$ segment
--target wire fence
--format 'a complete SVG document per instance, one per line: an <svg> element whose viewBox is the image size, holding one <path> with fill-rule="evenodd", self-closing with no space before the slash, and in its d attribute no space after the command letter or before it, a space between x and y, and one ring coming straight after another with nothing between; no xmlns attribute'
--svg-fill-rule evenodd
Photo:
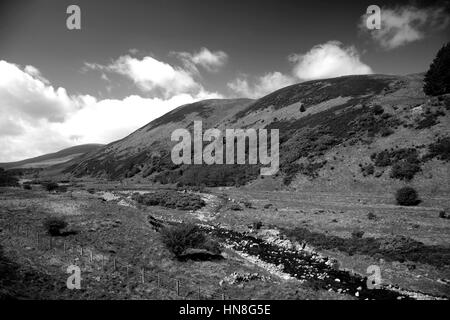
<svg viewBox="0 0 450 320"><path fill-rule="evenodd" d="M104 273L120 273L125 279L126 283L147 284L153 284L155 287L175 292L178 299L199 300L240 300L225 294L221 289L213 291L206 289L194 284L190 284L185 280L182 281L161 271L154 272L144 267L137 267L130 263L113 255L104 254L92 247L88 247L80 245L74 245L66 240L54 237L38 232L33 232L29 227L13 226L6 226L6 228L12 235L25 237L28 241L27 244L34 245L35 248L47 252L59 253L58 256L68 258L64 262L70 265L83 266L89 266L98 270ZM82 278L85 279L86 275L84 272Z"/></svg>

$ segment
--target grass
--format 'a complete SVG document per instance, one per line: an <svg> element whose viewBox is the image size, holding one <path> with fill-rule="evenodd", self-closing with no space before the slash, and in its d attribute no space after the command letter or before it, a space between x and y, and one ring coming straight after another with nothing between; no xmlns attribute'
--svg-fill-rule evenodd
<svg viewBox="0 0 450 320"><path fill-rule="evenodd" d="M360 234L356 234L350 238L344 238L311 231L305 228L298 227L291 229L284 229L283 232L287 237L299 242L303 241L319 249L338 250L351 255L358 254L366 255L377 258L383 258L389 261L397 261L401 262L408 261L432 265L439 268L444 268L449 266L450 260L450 248L441 246L430 246L406 237L401 236L385 239L381 239L370 237L364 237Z"/></svg>

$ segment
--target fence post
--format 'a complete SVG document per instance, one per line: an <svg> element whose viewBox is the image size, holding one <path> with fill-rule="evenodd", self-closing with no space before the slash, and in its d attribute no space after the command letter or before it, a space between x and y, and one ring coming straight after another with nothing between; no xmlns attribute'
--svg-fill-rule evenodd
<svg viewBox="0 0 450 320"><path fill-rule="evenodd" d="M116 258L114 258L113 261L113 270L116 271Z"/></svg>
<svg viewBox="0 0 450 320"><path fill-rule="evenodd" d="M176 280L176 293L178 297L180 294L180 281L178 280Z"/></svg>
<svg viewBox="0 0 450 320"><path fill-rule="evenodd" d="M222 292L222 300L225 300L225 296Z"/></svg>
<svg viewBox="0 0 450 320"><path fill-rule="evenodd" d="M80 255L83 256L83 248L81 245L80 250Z"/></svg>
<svg viewBox="0 0 450 320"><path fill-rule="evenodd" d="M142 282L144 285L145 281L145 272L144 268L141 268L141 274Z"/></svg>
<svg viewBox="0 0 450 320"><path fill-rule="evenodd" d="M90 260L91 264L93 260L93 254L91 249L90 251Z"/></svg>

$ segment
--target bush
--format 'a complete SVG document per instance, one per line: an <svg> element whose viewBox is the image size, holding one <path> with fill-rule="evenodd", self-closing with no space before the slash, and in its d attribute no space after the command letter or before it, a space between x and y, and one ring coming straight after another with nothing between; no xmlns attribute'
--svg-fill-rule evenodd
<svg viewBox="0 0 450 320"><path fill-rule="evenodd" d="M299 110L299 111L303 113L304 112L306 111L306 107L305 109L304 105L302 105Z"/></svg>
<svg viewBox="0 0 450 320"><path fill-rule="evenodd" d="M187 210L197 210L204 206L206 202L204 202L199 195L187 193L188 194L184 194L174 191L157 191L157 192L145 194L133 194L132 199L142 204L149 206L161 206L174 209Z"/></svg>
<svg viewBox="0 0 450 320"><path fill-rule="evenodd" d="M424 81L424 86L423 91L428 95L435 96L443 94L450 93L450 67L449 69L450 61L450 43L446 43L438 52L430 67L425 76Z"/></svg>
<svg viewBox="0 0 450 320"><path fill-rule="evenodd" d="M439 217L445 219L447 218L446 212L443 210L442 209L439 213Z"/></svg>
<svg viewBox="0 0 450 320"><path fill-rule="evenodd" d="M414 188L410 187L404 187L396 191L396 198L397 204L405 206L412 206L416 205L421 202L420 201L418 197L418 194Z"/></svg>
<svg viewBox="0 0 450 320"><path fill-rule="evenodd" d="M253 229L258 230L263 226L263 223L260 221L255 221L257 222L253 222L252 227Z"/></svg>
<svg viewBox="0 0 450 320"><path fill-rule="evenodd" d="M32 190L32 189L31 185L27 184L24 184L23 187L23 189L28 190Z"/></svg>
<svg viewBox="0 0 450 320"><path fill-rule="evenodd" d="M9 172L4 170L3 168L0 168L0 187L5 186L18 186L18 179Z"/></svg>
<svg viewBox="0 0 450 320"><path fill-rule="evenodd" d="M46 219L45 220L43 224L43 225L48 234L52 236L57 236L61 235L61 230L67 227L67 223L64 219L56 217L50 217Z"/></svg>
<svg viewBox="0 0 450 320"><path fill-rule="evenodd" d="M411 180L414 176L415 174L421 170L419 165L405 160L395 164L392 168L391 173L391 178L394 178L402 180Z"/></svg>
<svg viewBox="0 0 450 320"><path fill-rule="evenodd" d="M358 230L353 230L351 234L352 238L357 239L361 239L363 237L364 233L364 231Z"/></svg>
<svg viewBox="0 0 450 320"><path fill-rule="evenodd" d="M176 257L180 257L187 249L204 249L216 254L220 253L220 246L213 240L206 236L202 230L196 225L188 223L189 224L179 224L179 225L162 228L160 232L163 242L166 246Z"/></svg>
<svg viewBox="0 0 450 320"><path fill-rule="evenodd" d="M380 105L375 105L372 110L373 114L378 115L380 115L384 113L384 108Z"/></svg>
<svg viewBox="0 0 450 320"><path fill-rule="evenodd" d="M368 217L369 220L376 220L377 218L377 217L373 212L369 212L367 217Z"/></svg>
<svg viewBox="0 0 450 320"><path fill-rule="evenodd" d="M50 192L58 190L59 186L57 183L53 182L48 182L47 184L46 182L44 186L46 190Z"/></svg>

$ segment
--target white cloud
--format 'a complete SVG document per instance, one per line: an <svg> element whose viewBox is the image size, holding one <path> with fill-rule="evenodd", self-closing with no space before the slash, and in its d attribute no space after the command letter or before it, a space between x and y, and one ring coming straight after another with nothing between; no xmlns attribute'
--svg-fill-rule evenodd
<svg viewBox="0 0 450 320"><path fill-rule="evenodd" d="M251 98L259 98L264 96L274 91L286 86L293 84L296 80L291 77L283 74L279 72L272 72L258 78L256 80L253 84L249 84L248 77L240 77L229 83L228 82L228 87L235 93L239 96Z"/></svg>
<svg viewBox="0 0 450 320"><path fill-rule="evenodd" d="M213 52L203 46L200 51L193 54L186 52L171 52L175 55L181 59L186 67L194 72L198 73L197 65L201 66L208 71L212 72L216 72L225 65L228 59L228 55L223 51L215 51Z"/></svg>
<svg viewBox="0 0 450 320"><path fill-rule="evenodd" d="M158 117L180 105L210 98L220 98L220 94L207 92L202 89L195 93L178 93L166 98L146 98L134 95L127 97L122 100L114 99L108 99L100 100L88 95L69 96L64 88L55 89L50 85L42 82L36 68L29 66L22 68L14 64L4 61L0 61L0 126L0 162L14 161L54 151L77 144L92 143L108 143L121 138Z"/></svg>
<svg viewBox="0 0 450 320"><path fill-rule="evenodd" d="M30 122L34 122L42 119L46 119L50 122L62 122L68 114L75 111L79 106L79 99L69 96L64 88L55 88L49 85L47 80L43 80L38 70L31 66L26 66L23 70L17 65L0 60L0 110L1 114L11 116L18 115Z"/></svg>
<svg viewBox="0 0 450 320"><path fill-rule="evenodd" d="M305 54L294 54L289 57L289 60L294 63L293 74L299 79L304 81L309 80L328 78L349 75L369 74L373 73L372 69L367 65L361 62L359 54L353 46L345 47L339 41L330 41L323 44L314 46L310 51Z"/></svg>
<svg viewBox="0 0 450 320"><path fill-rule="evenodd" d="M373 73L372 69L361 61L358 52L353 46L345 47L339 41L331 41L315 46L305 54L293 54L289 56L289 60L294 64L291 77L280 72L271 72L250 82L247 76L239 77L233 81L228 83L228 87L237 95L252 98L259 98L278 89L282 88L297 82L350 75L369 74Z"/></svg>
<svg viewBox="0 0 450 320"><path fill-rule="evenodd" d="M148 91L160 92L166 97L176 94L187 93L197 93L202 90L202 86L194 80L193 76L187 71L181 68L172 66L170 64L160 61L149 56L146 56L141 59L136 58L129 55L125 55L120 57L108 66L103 66L96 64L86 64L86 66L95 69L99 69L117 73L126 76L134 82L138 87L144 91Z"/></svg>
<svg viewBox="0 0 450 320"><path fill-rule="evenodd" d="M361 17L360 29L365 32L369 32L374 41L384 49L389 50L423 39L430 33L445 29L449 25L450 17L444 8L437 7L419 8L411 6L405 6L393 8L381 8L381 29L377 30L367 30L366 25L366 14Z"/></svg>

